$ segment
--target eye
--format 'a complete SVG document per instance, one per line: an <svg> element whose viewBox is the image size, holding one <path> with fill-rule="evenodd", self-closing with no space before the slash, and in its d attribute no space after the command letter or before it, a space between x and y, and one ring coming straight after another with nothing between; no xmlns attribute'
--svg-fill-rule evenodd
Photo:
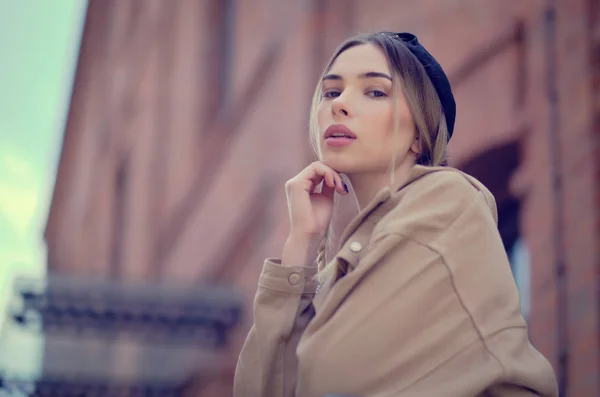
<svg viewBox="0 0 600 397"><path fill-rule="evenodd" d="M366 93L366 94L371 97L379 98L383 97L387 97L387 94L384 92L380 90L372 90Z"/></svg>
<svg viewBox="0 0 600 397"><path fill-rule="evenodd" d="M341 95L340 91L336 90L328 90L323 93L323 98L326 98L331 99L339 97L340 93Z"/></svg>

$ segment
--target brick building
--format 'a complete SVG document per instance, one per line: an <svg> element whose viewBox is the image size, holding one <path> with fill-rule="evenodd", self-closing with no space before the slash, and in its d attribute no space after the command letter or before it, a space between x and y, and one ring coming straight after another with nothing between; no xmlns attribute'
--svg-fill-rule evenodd
<svg viewBox="0 0 600 397"><path fill-rule="evenodd" d="M458 106L457 124L450 148L451 162L482 180L497 197L502 235L520 285L533 343L550 359L559 376L564 396L600 396L600 215L598 140L600 129L600 5L595 0L542 0L504 2L498 0L408 1L310 0L299 2L267 0L90 0L53 199L46 231L49 271L124 280L175 281L185 283L216 280L236 283L251 299L264 256L278 256L288 229L283 184L312 159L307 141L307 117L310 99L318 74L338 42L352 33L376 30L406 30L415 32L450 74ZM342 220L352 215L342 202Z"/></svg>

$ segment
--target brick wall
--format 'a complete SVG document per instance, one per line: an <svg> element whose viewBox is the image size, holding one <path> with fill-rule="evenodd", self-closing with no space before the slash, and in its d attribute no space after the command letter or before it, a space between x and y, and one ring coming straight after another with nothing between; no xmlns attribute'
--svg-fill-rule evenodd
<svg viewBox="0 0 600 397"><path fill-rule="evenodd" d="M450 74L458 104L456 131L450 146L451 161L486 180L500 204L518 201L518 233L525 242L531 261L531 316L529 320L531 338L557 369L568 396L599 396L599 278L600 242L598 136L600 130L598 5L592 0L536 0L506 3L500 0L402 1L318 0L286 3L274 0L200 1L191 0L163 1L91 0L55 191L46 233L50 271L88 273L112 278L166 280L193 283L208 279L234 281L247 294L249 305L264 256L278 256L288 230L283 184L311 159L307 141L307 113L315 80L337 43L352 33L376 30L407 30L415 32ZM340 222L352 215L353 203L340 202Z"/></svg>

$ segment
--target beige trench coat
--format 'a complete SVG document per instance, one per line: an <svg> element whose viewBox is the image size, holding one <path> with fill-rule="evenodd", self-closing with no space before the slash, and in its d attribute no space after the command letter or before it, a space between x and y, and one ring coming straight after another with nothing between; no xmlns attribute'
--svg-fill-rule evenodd
<svg viewBox="0 0 600 397"><path fill-rule="evenodd" d="M264 263L254 303L254 323L241 352L236 370L234 397L318 397L335 393L366 397L396 396L400 397L543 396L558 396L555 375L549 363L529 342L526 324L520 313L519 296L497 227L496 205L492 194L474 178L450 168L415 166L407 183L396 192L384 187L348 226L342 236L342 247L335 258L344 270L336 282L315 292L317 286L313 279L316 269L309 266L282 266L278 260L268 259Z"/></svg>

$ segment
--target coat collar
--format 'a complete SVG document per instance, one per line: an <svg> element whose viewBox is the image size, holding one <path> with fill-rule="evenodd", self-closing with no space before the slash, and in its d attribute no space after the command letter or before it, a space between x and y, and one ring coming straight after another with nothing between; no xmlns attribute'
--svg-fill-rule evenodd
<svg viewBox="0 0 600 397"><path fill-rule="evenodd" d="M360 256L365 254L365 249L355 253L350 247L349 239L353 236L353 241L361 243L366 247L371 237L369 231L366 235L364 229L358 237L356 234L359 228L372 216L375 218L380 214L372 214L377 211L382 214L387 213L390 209L384 208L380 211L381 206L397 206L402 191L412 183L429 174L436 171L447 170L447 167L430 167L415 165L411 170L409 177L404 183L397 187L383 187L375 196L350 222L343 232L339 243L340 248L334 260L341 259L345 260L350 268L346 269L353 273L356 264L360 261ZM332 281L325 283L318 291L313 300L314 307L319 312L330 291L334 284L340 282L344 285L352 282L345 277L339 278L340 274Z"/></svg>
<svg viewBox="0 0 600 397"><path fill-rule="evenodd" d="M448 169L445 167L431 167L419 165L416 165L412 167L407 180L397 187L383 187L375 196L349 223L341 235L340 246L344 244L348 239L365 220L376 209L382 204L386 202L393 196L415 181L432 172Z"/></svg>

